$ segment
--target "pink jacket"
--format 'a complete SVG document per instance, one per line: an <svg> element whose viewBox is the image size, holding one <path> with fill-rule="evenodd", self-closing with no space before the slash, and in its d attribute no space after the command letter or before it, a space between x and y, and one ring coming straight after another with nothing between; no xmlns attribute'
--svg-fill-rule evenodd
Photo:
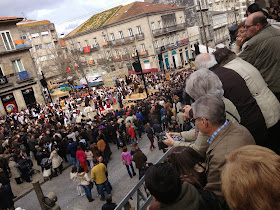
<svg viewBox="0 0 280 210"><path fill-rule="evenodd" d="M122 161L125 160L126 160L126 165L130 165L132 162L132 157L130 153L128 152L122 152L121 159L122 157Z"/></svg>
<svg viewBox="0 0 280 210"><path fill-rule="evenodd" d="M86 155L84 151L82 150L77 150L76 154L76 158L80 161L78 162L85 162L86 160Z"/></svg>

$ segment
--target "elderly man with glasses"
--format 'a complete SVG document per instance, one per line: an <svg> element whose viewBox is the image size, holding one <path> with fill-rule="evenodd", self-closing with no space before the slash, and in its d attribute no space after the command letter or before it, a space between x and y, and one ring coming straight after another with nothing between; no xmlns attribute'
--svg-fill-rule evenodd
<svg viewBox="0 0 280 210"><path fill-rule="evenodd" d="M235 149L242 147L246 145L254 145L255 143L254 139L248 130L243 126L237 123L233 123L227 120L226 121L226 116L225 105L222 99L216 97L208 94L201 97L192 104L193 113L195 124L198 130L204 135L209 137L207 141L210 145L206 153L206 169L207 183L204 189L209 190L215 193L218 197L222 205L225 205L224 196L221 190L221 172L226 161L226 157L229 153Z"/></svg>
<svg viewBox="0 0 280 210"><path fill-rule="evenodd" d="M270 89L280 101L280 53L280 49L279 45L280 41L280 30L273 27L268 23L266 18L262 12L256 12L249 15L245 22L246 35L249 40L245 48L239 56L244 60L250 63L258 69Z"/></svg>

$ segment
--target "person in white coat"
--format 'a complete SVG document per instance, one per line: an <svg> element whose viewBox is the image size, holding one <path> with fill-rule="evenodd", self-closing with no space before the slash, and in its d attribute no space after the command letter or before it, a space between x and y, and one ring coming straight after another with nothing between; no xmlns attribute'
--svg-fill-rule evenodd
<svg viewBox="0 0 280 210"><path fill-rule="evenodd" d="M222 49L217 49L214 55L216 59L219 64L225 67L233 70L239 74L245 81L248 88L252 95L255 99L264 117L266 125L268 129L270 137L270 141L266 146L278 153L280 152L274 149L280 146L279 141L280 135L279 137L280 121L280 104L276 97L273 93L268 87L260 73L258 69L257 69L252 65L241 58L236 56L233 52L226 48L220 48Z"/></svg>
<svg viewBox="0 0 280 210"><path fill-rule="evenodd" d="M52 162L52 167L55 171L55 176L59 175L58 174L58 172L62 173L62 167L63 169L62 162L63 162L62 158L58 155L57 150L54 148L53 148L49 158Z"/></svg>

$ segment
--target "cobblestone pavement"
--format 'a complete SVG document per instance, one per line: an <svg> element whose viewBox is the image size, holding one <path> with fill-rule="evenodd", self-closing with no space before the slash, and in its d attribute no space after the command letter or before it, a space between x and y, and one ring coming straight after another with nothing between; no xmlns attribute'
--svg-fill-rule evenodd
<svg viewBox="0 0 280 210"><path fill-rule="evenodd" d="M86 197L78 196L76 188L69 176L72 167L69 167L60 175L48 181L41 185L44 194L47 194L49 192L55 192L58 198L57 204L61 207L62 210L66 209L73 210L101 209L102 205L106 202L101 202L97 196L96 186L92 191L93 198L96 199L91 203L89 203ZM136 176L131 179L128 174L126 168L121 161L121 149L118 150L116 144L110 144L112 152L111 160L108 165L109 176L109 180L113 188L112 192L113 202L119 203L124 197L138 181L138 170ZM27 210L39 210L40 208L35 192L32 191L26 195L15 202L15 207L19 207L23 208ZM162 151L158 151L158 147L153 151L149 150L150 143L145 133L139 141L139 145L142 151L147 155L148 161L154 163L163 155ZM21 188L18 188L16 191L14 188L14 193L19 196ZM43 176L40 174L35 174L37 178L33 178L33 180L39 179ZM28 184L31 189L32 184ZM128 147L130 152L131 146ZM25 187L23 185L19 187Z"/></svg>

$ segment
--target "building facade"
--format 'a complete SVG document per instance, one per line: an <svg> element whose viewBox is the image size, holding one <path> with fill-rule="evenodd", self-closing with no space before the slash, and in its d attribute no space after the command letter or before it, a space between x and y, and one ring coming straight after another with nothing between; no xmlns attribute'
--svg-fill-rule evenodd
<svg viewBox="0 0 280 210"><path fill-rule="evenodd" d="M41 21L29 20L25 20L17 23L18 30L19 28L20 35L23 40L27 40L31 43L32 47L30 50L31 55L35 63L38 75L39 74L40 76L42 71L44 73L47 80L51 79L60 75L61 71L60 63L59 58L62 52L60 44L54 24L47 20Z"/></svg>
<svg viewBox="0 0 280 210"><path fill-rule="evenodd" d="M17 112L26 109L30 105L37 103L44 104L44 99L42 95L40 82L38 78L34 63L30 54L29 49L32 47L30 43L25 41L26 40L21 39L20 33L15 23L22 21L22 18L12 17L0 17L0 32L1 36L0 41L0 109L0 115L5 115L10 112Z"/></svg>
<svg viewBox="0 0 280 210"><path fill-rule="evenodd" d="M70 53L79 52L82 61L81 65L86 74L102 75L105 85L112 85L112 81L120 75L123 75L133 71L132 64L135 60L136 49L139 53L141 66L144 72L154 72L163 69L182 67L191 56L189 32L185 21L184 14L185 7L181 7L142 2L135 2L125 6L120 6L96 15L95 15L64 38L67 48ZM197 31L198 35L193 32L191 39L200 40L199 34L198 30L190 29L190 30ZM90 26L94 20L103 20L103 26L94 21L95 26Z"/></svg>

